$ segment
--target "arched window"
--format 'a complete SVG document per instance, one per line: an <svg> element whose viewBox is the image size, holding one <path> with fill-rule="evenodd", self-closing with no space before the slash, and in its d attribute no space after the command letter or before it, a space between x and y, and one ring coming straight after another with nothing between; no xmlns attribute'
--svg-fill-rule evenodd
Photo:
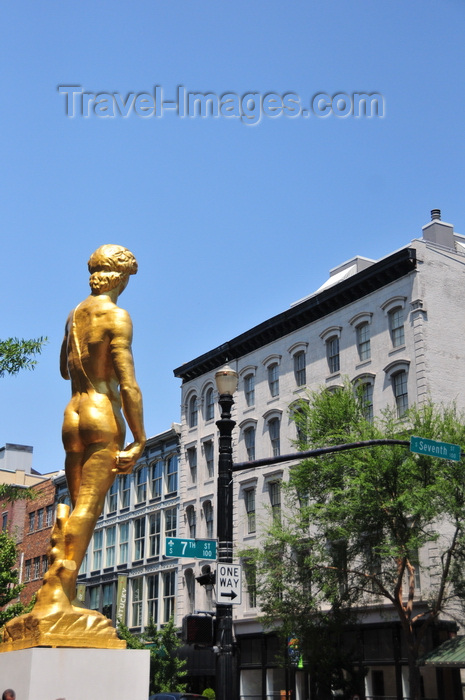
<svg viewBox="0 0 465 700"><path fill-rule="evenodd" d="M190 397L188 407L188 423L190 428L198 426L198 400L195 394Z"/></svg>
<svg viewBox="0 0 465 700"><path fill-rule="evenodd" d="M393 387L393 391L395 399L397 416L399 418L403 417L408 409L408 395L407 376L407 372L402 370L392 376Z"/></svg>
<svg viewBox="0 0 465 700"><path fill-rule="evenodd" d="M214 419L215 404L214 397L214 391L212 387L210 387L206 390L205 394L204 413L205 421L209 421Z"/></svg>
<svg viewBox="0 0 465 700"><path fill-rule="evenodd" d="M244 378L244 392L247 406L250 407L255 404L255 375L252 373L248 373Z"/></svg>
<svg viewBox="0 0 465 700"><path fill-rule="evenodd" d="M388 379L391 383L396 407L397 417L402 418L408 409L408 378L409 360L398 360L391 363L386 367L384 369Z"/></svg>
<svg viewBox="0 0 465 700"><path fill-rule="evenodd" d="M187 506L186 512L189 534L189 538L196 538L196 514L194 506Z"/></svg>
<svg viewBox="0 0 465 700"><path fill-rule="evenodd" d="M306 385L306 354L304 351L296 352L293 357L294 361L294 373L296 384L298 387Z"/></svg>
<svg viewBox="0 0 465 700"><path fill-rule="evenodd" d="M205 526L206 536L209 540L213 538L213 527L214 523L213 518L213 507L211 502L212 501L208 500L203 503L203 507L205 522Z"/></svg>
<svg viewBox="0 0 465 700"><path fill-rule="evenodd" d="M277 416L268 420L268 426L271 448L272 456L280 456L280 420Z"/></svg>
<svg viewBox="0 0 465 700"><path fill-rule="evenodd" d="M264 359L263 363L267 370L268 381L269 391L271 397L277 397L279 394L279 367L282 356L277 354L273 354Z"/></svg>
<svg viewBox="0 0 465 700"><path fill-rule="evenodd" d="M147 492L147 467L148 466L144 465L136 471L135 477L136 487L136 503L141 503L146 500Z"/></svg>
<svg viewBox="0 0 465 700"><path fill-rule="evenodd" d="M254 424L244 429L244 439L248 461L255 460L255 441L256 429Z"/></svg>
<svg viewBox="0 0 465 700"><path fill-rule="evenodd" d="M404 316L406 297L402 296L395 296L383 303L381 307L387 316L388 319L389 329L392 345L394 348L403 346L405 343L404 320Z"/></svg>
<svg viewBox="0 0 465 700"><path fill-rule="evenodd" d="M185 579L187 598L187 603L188 613L193 613L195 609L195 580L194 573L191 567L185 570Z"/></svg>

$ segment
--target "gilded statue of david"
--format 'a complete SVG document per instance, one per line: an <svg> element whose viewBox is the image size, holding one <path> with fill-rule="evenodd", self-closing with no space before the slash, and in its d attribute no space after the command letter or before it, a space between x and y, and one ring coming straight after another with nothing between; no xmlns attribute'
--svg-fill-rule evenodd
<svg viewBox="0 0 465 700"><path fill-rule="evenodd" d="M64 412L62 435L66 455L65 470L73 510L70 515L67 506L59 504L49 552L49 566L32 612L10 621L5 627L0 651L39 645L50 646L122 647L126 644L118 640L109 620L99 613L75 606L77 576L97 520L103 509L105 497L118 474L129 474L143 451L146 439L143 422L142 397L135 375L132 351L132 324L129 314L117 305L118 298L127 286L130 275L137 273L137 261L130 251L119 245L103 245L94 252L89 260L91 294L68 315L60 359L61 375L71 381L71 398ZM126 421L134 440L124 448Z"/></svg>

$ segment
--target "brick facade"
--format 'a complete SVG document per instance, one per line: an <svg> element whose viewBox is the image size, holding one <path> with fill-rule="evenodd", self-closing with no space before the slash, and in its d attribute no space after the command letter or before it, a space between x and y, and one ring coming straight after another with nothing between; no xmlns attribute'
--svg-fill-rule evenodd
<svg viewBox="0 0 465 700"><path fill-rule="evenodd" d="M43 576L48 567L47 553L50 541L51 530L55 519L55 496L56 488L53 479L47 480L31 488L37 496L34 500L26 502L24 521L24 533L22 541L19 547L19 565L22 582L26 584L20 596L21 603L27 604L40 587L42 582Z"/></svg>

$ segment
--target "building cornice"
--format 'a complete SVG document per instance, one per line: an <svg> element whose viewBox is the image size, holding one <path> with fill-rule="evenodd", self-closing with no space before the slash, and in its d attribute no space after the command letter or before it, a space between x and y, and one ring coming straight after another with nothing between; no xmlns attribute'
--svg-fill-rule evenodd
<svg viewBox="0 0 465 700"><path fill-rule="evenodd" d="M175 376L187 382L287 335L383 287L415 270L417 263L415 248L406 247L384 258L370 266L333 286L318 293L212 350L186 363L174 370Z"/></svg>

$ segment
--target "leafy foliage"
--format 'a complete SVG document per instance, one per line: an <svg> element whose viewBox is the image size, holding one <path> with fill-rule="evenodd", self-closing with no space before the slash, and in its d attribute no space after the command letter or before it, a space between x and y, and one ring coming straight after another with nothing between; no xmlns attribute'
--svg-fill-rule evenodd
<svg viewBox="0 0 465 700"><path fill-rule="evenodd" d="M135 649L150 649L150 693L185 691L186 685L183 681L187 673L185 669L186 661L179 658L177 652L181 644L172 618L164 627L158 630L152 620L141 635L135 635L122 623L118 623L118 631L120 638L126 640L128 648Z"/></svg>
<svg viewBox="0 0 465 700"><path fill-rule="evenodd" d="M265 621L270 627L277 618L282 620L284 634L297 637L304 656L320 669L320 679L328 678L328 665L333 669L349 667L356 650L342 640L344 627L352 620L352 612L356 606L384 601L393 605L400 622L409 661L411 698L419 699L419 673L416 663L427 630L444 610L459 615L465 610L465 582L463 576L465 561L465 461L451 462L411 453L403 446L390 445L353 450L305 460L291 471L286 496L287 507L282 522L275 522L268 533L265 545L255 556L258 569L257 586ZM365 420L363 402L348 385L342 390L316 392L292 411L298 427L300 449L382 438L406 439L412 434L465 446L465 417L459 414L454 406L438 408L429 403L420 409L412 408L401 422L389 411L376 423ZM437 544L443 556L431 562L426 553L431 542ZM419 597L417 573L422 574L424 584ZM342 679L332 678L332 687L343 687Z"/></svg>
<svg viewBox="0 0 465 700"><path fill-rule="evenodd" d="M47 338L39 337L40 338L27 340L15 338L9 338L5 340L0 340L0 379L6 374L15 375L22 369L33 369L37 363L35 356L41 353L43 345L47 342Z"/></svg>
<svg viewBox="0 0 465 700"><path fill-rule="evenodd" d="M19 583L19 571L15 568L17 557L17 550L15 540L5 531L0 532L0 608L5 608L0 610L0 627L2 627L7 621L24 612L24 607L20 602L7 605L13 600L18 597L24 585Z"/></svg>
<svg viewBox="0 0 465 700"><path fill-rule="evenodd" d="M13 502L19 500L32 500L36 498L36 494L33 490L29 488L25 488L14 484L0 484L0 502Z"/></svg>

